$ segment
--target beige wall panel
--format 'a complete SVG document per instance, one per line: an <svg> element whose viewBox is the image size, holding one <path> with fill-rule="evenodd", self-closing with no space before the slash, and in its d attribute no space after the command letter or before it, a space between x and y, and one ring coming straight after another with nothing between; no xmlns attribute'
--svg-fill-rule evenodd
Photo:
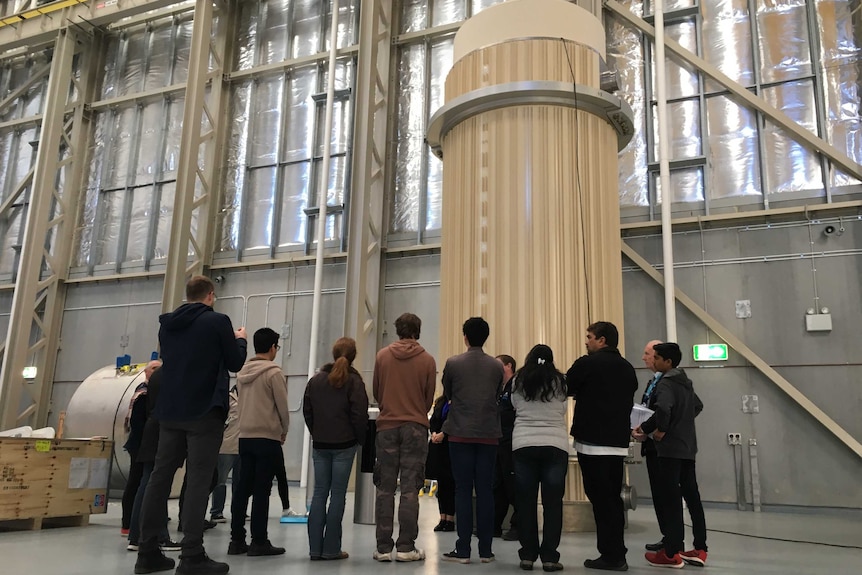
<svg viewBox="0 0 862 575"><path fill-rule="evenodd" d="M561 370L583 353L584 328L593 320L609 320L622 327L622 294L617 183L617 136L609 125L591 114L568 108L538 105L509 108L481 114L457 125L444 139L445 158L441 276L441 331L440 354L442 358L464 351L460 327L466 318L480 314L491 324L491 337L486 347L490 354L510 353L521 363L528 350L538 342L552 346Z"/></svg>

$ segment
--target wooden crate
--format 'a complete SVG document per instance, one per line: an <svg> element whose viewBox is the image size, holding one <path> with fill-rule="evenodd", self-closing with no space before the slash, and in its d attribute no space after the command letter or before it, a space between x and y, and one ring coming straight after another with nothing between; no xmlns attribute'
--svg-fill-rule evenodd
<svg viewBox="0 0 862 575"><path fill-rule="evenodd" d="M70 525L86 524L90 514L106 513L107 509L107 491L112 461L112 442L107 440L73 440L21 438L0 438L0 528L39 529L43 522Z"/></svg>

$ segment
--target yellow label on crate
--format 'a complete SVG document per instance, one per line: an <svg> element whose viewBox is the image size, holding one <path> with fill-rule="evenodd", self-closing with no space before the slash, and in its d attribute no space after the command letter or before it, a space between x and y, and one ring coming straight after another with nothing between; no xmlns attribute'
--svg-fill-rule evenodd
<svg viewBox="0 0 862 575"><path fill-rule="evenodd" d="M35 443L35 448L37 452L47 452L51 450L51 440L37 440Z"/></svg>

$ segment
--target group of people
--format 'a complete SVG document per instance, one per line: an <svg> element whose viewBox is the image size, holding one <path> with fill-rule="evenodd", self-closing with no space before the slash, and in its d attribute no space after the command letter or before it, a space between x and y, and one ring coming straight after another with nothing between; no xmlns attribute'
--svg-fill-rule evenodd
<svg viewBox="0 0 862 575"><path fill-rule="evenodd" d="M647 545L646 560L654 566L705 565L707 553L705 520L697 486L694 459L697 450L694 419L703 407L684 371L679 368L682 353L676 343L650 342L644 355L645 365L654 372L643 398L642 405L655 413L633 429L631 415L638 383L634 367L618 352L619 330L610 322L595 322L586 329L586 355L576 360L564 376L555 366L552 348L536 344L518 371L511 355L489 356L482 350L491 330L483 318L469 318L463 325L465 352L447 360L442 375L443 393L433 404L428 451L422 451L422 416L431 407L428 362L419 350L419 318L404 313L395 324L400 339L377 354L374 391L386 432L377 441L377 547L373 557L379 561L408 561L424 559L425 553L415 546L418 512L419 465L424 457L429 474L438 481L439 522L434 531L458 531L454 549L442 555L444 561L471 563L474 495L479 562L493 562L492 538L502 534L502 525L513 492L515 503L510 533L520 542L520 568L530 571L538 559L546 572L563 570L558 549L562 532L563 500L571 435L597 528L598 558L583 561L588 569L627 571L622 492L624 464L632 438L643 443L662 541ZM694 549L683 550L682 498L689 505L694 529ZM400 473L402 485L398 541L391 540L395 478ZM572 430L566 430L567 397L576 399ZM541 542L536 511L540 491L544 518ZM389 364L398 360L399 370L394 373Z"/></svg>
<svg viewBox="0 0 862 575"><path fill-rule="evenodd" d="M435 360L420 344L421 319L407 312L394 322L399 339L377 352L371 389L380 410L375 429L376 561L424 561L425 552L417 546L420 490L424 484L429 442L453 482L439 485L441 520L435 531L458 531L454 549L441 555L444 561L471 562L475 495L479 562L494 562L492 542L512 501L516 509L509 532L520 540L520 568L530 571L539 559L545 572L563 570L558 549L562 530L562 505L570 446L566 426L567 397L577 398L571 433L597 524L599 558L583 563L590 569L626 570L621 497L623 462L631 438L643 441L663 540L646 557L652 564L673 566L682 561L681 497L685 497L696 525L694 560L705 561L706 551L702 506L697 520L693 506L700 506L694 471L694 416L702 407L672 350L677 344L655 345L655 375L643 399L656 414L633 431L628 423L637 384L634 368L619 354L617 328L605 321L588 326L585 354L564 375L555 367L553 352L546 344L533 347L519 371L510 356L491 357L482 350L491 330L487 322L476 316L463 324L465 352L447 359L442 375L443 396L434 402L437 372ZM279 348L279 334L266 327L254 333L254 356L246 362L247 337L244 327L234 331L228 317L213 310L214 285L207 277L195 276L186 284L186 303L159 318L163 364L149 375L146 405L157 441L151 462L141 470L139 518L132 513L130 529L139 529L135 574L173 569L176 562L163 554L171 544L182 549L177 574L228 573L229 565L209 559L202 544L208 494L216 488L211 519L223 520L227 473L234 472L229 555L274 555L286 552L268 540L267 524L272 481L284 466L282 448L289 426L286 379L275 358ZM308 382L303 399L303 416L311 435L314 487L308 518L309 558L314 561L347 559L342 546L342 523L347 487L356 451L366 438L369 399L361 376L353 367L357 346L351 338L339 338L332 347L332 359ZM182 543L172 543L167 535L167 502L175 472L186 461L186 489L180 504ZM399 535L394 540L395 492L400 484ZM545 517L541 542L536 511L540 490ZM244 527L251 498L250 545ZM238 372L236 389L229 389L229 371ZM238 458L229 445L237 437Z"/></svg>

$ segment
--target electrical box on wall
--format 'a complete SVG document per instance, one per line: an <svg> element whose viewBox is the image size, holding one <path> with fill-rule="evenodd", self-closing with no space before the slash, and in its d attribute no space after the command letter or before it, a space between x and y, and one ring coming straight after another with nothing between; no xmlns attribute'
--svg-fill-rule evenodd
<svg viewBox="0 0 862 575"><path fill-rule="evenodd" d="M810 314L805 316L806 328L807 332L828 332L832 330L832 321L831 314L827 313L823 313L819 314Z"/></svg>

